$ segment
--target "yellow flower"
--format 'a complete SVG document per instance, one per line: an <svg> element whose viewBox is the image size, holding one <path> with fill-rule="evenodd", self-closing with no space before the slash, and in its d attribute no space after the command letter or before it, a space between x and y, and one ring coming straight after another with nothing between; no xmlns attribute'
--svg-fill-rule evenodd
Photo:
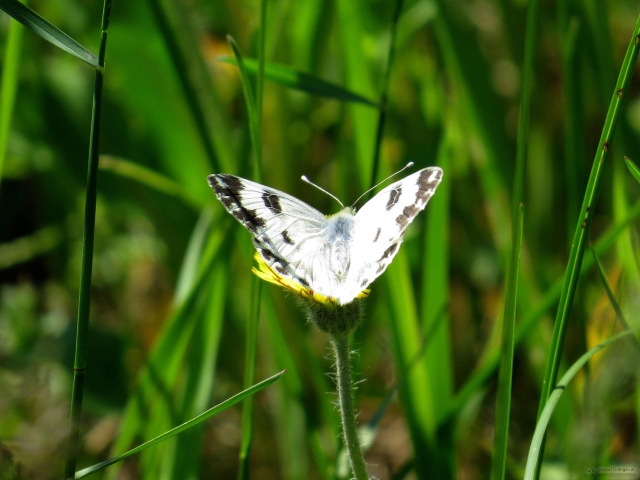
<svg viewBox="0 0 640 480"><path fill-rule="evenodd" d="M253 267L252 271L260 278L271 283L282 286L298 295L304 299L311 300L319 304L327 306L339 306L338 302L335 298L326 296L313 290L307 286L301 284L290 278L283 276L269 266L264 260L260 254L256 250L254 257L258 263L258 268ZM365 289L356 296L357 299L366 298L371 290Z"/></svg>

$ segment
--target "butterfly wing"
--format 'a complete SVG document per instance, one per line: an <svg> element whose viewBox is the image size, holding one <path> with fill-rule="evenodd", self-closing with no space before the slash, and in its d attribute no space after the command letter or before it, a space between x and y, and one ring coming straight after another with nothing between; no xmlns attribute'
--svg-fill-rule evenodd
<svg viewBox="0 0 640 480"><path fill-rule="evenodd" d="M442 179L443 171L437 167L430 167L421 170L405 178L386 187L362 207L355 217L355 225L351 248L351 268L338 300L342 303L347 303L365 288L385 270L398 251L406 229L419 212L423 210Z"/></svg>
<svg viewBox="0 0 640 480"><path fill-rule="evenodd" d="M313 289L322 273L320 267L326 261L322 258L326 253L326 236L327 218L320 212L303 202L283 192L242 178L227 174L213 174L208 177L208 181L222 204L253 236L256 249L267 264L280 275Z"/></svg>

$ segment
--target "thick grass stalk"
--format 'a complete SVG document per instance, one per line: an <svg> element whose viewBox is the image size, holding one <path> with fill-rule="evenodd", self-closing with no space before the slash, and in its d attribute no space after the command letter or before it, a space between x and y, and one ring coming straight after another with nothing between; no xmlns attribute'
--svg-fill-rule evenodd
<svg viewBox="0 0 640 480"><path fill-rule="evenodd" d="M587 243L589 230L595 206L598 198L602 177L612 138L622 111L622 107L631 79L638 55L640 35L640 17L638 17L634 32L623 62L610 104L587 186L575 232L555 322L551 346L549 353L538 413L539 417L556 382L561 359L565 335L580 272L584 253ZM540 452L545 447L543 442Z"/></svg>
<svg viewBox="0 0 640 480"><path fill-rule="evenodd" d="M358 437L358 432L356 422L356 416L351 365L351 354L348 333L338 334L330 335L330 341L334 349L336 364L337 383L340 409L342 421L344 440L350 460L355 480L368 480L367 471Z"/></svg>
<svg viewBox="0 0 640 480"><path fill-rule="evenodd" d="M82 261L79 296L73 380L68 447L65 469L65 478L73 478L77 460L79 437L79 426L82 407L83 391L86 368L89 317L90 311L90 296L93 256L98 169L104 66L109 20L111 9L111 0L105 0L103 9L101 41L95 77L87 178L87 189L85 203Z"/></svg>
<svg viewBox="0 0 640 480"><path fill-rule="evenodd" d="M515 231L506 283L504 315L502 329L502 350L498 384L498 390L496 402L496 420L492 460L491 479L496 480L504 479L506 474L508 437L512 382L515 339L515 328L517 297L517 286L522 243L523 225L523 207L522 202L519 207Z"/></svg>

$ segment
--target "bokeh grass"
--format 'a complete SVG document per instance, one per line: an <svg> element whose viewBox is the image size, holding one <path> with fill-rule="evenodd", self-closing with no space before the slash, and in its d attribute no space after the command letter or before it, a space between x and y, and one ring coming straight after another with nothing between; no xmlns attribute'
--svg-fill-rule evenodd
<svg viewBox="0 0 640 480"><path fill-rule="evenodd" d="M78 468L96 464L166 432L244 389L246 324L252 313L252 248L249 236L224 212L207 185L206 175L223 171L255 179L251 124L237 67L217 59L234 55L225 38L231 34L244 56L259 58L260 26L264 26L265 77L261 135L263 183L295 195L324 212L335 213L335 202L298 180L303 173L350 204L377 179L414 160L417 168L438 164L445 170L444 181L424 213L417 218L392 266L372 286L365 321L354 337L359 424L365 426L397 385L398 394L384 409L366 458L377 478L487 478L491 465L501 321L511 246L519 109L524 81L526 5L521 2L402 2L387 90L385 82L396 2L270 2L265 23L260 22L260 2L149 2L114 2L107 51L100 153L110 158L99 171L87 368ZM10 121L0 187L0 456L2 465L19 465L25 478L62 478L67 437L80 266L93 68L25 30L19 58L11 41L9 17L0 15L3 82L18 82L14 108L7 121L3 102L0 130ZM526 211L517 295L515 341L506 477L522 476L535 427L556 310L582 200L615 83L640 9L631 2L562 2L539 4L522 200ZM314 331L284 292L264 284L257 333L256 382L286 368L283 378L253 397L252 442L246 476L261 479L338 479L341 438L325 335ZM638 463L637 347L626 338L593 357L566 388L549 423L541 478L583 474L586 467ZM638 328L639 276L637 232L640 188L622 157L639 158L640 100L637 76L630 83L602 173L601 189L588 236L629 328ZM236 478L242 439L241 411L238 406L97 474L95 478ZM621 329L591 255L584 256L560 357L560 374L585 353ZM101 2L69 0L63 8L56 2L30 2L30 6L93 53L99 50ZM375 167L378 100L387 97L379 167ZM372 101L373 105L334 96L348 91ZM247 58L248 79L260 69ZM319 92L294 86L304 80Z"/></svg>

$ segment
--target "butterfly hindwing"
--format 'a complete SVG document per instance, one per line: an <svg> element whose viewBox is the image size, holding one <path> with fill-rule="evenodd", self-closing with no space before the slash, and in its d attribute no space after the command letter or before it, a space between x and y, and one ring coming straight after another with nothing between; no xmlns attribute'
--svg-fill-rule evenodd
<svg viewBox="0 0 640 480"><path fill-rule="evenodd" d="M278 190L229 174L213 174L208 177L209 183L223 205L254 237L254 245L266 263L281 275L291 278L306 286L313 282L314 275L318 275L322 259L317 258L323 250L327 220L320 212L298 199Z"/></svg>
<svg viewBox="0 0 640 480"><path fill-rule="evenodd" d="M425 208L427 203L434 193L442 178L442 169L430 166L384 188L358 211L355 218L355 226L351 246L351 264L348 277L341 295L342 299L353 298L376 278L382 274L396 254L402 242L403 236L409 224L413 221L417 214Z"/></svg>

